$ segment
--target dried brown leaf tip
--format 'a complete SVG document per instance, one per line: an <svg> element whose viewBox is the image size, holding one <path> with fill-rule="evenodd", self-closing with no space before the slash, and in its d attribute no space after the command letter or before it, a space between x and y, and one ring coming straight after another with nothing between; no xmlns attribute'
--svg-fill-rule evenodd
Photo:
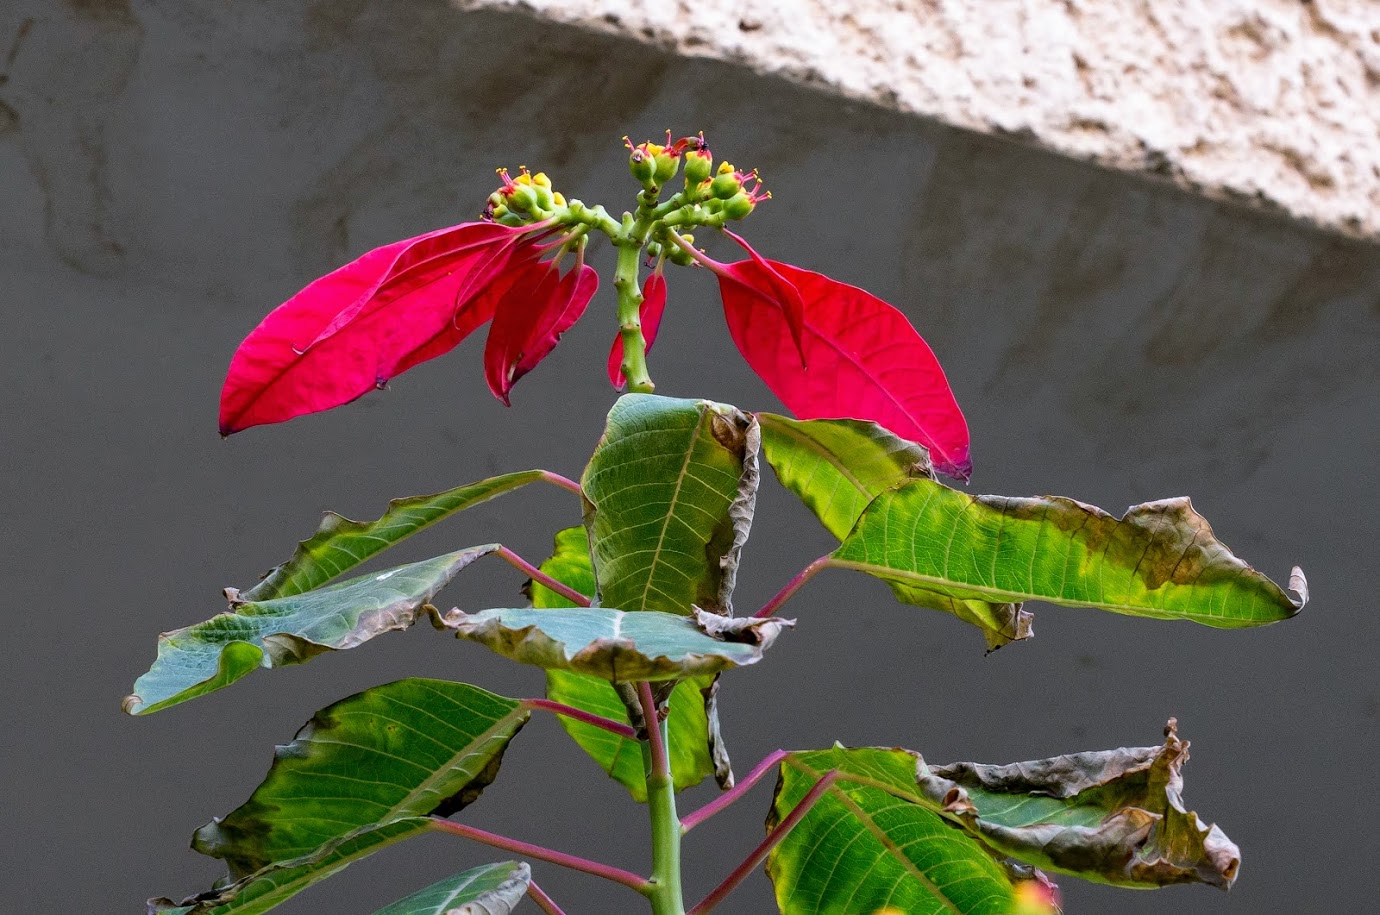
<svg viewBox="0 0 1380 915"><path fill-rule="evenodd" d="M1184 806L1182 768L1188 758L1189 742L1179 739L1176 719L1169 719L1163 746L1080 753L1002 766L962 763L922 770L917 782L924 793L997 851L1044 868L1121 886L1154 887L1184 883L1204 883L1226 889L1234 882L1240 863L1240 851L1216 825L1208 825Z"/></svg>

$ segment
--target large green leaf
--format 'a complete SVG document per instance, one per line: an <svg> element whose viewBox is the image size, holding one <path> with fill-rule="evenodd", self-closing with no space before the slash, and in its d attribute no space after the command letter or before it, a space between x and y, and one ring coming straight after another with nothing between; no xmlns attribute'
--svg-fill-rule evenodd
<svg viewBox="0 0 1380 915"><path fill-rule="evenodd" d="M374 915L508 915L523 899L530 881L530 868L526 863L505 862L480 866L442 880L378 911Z"/></svg>
<svg viewBox="0 0 1380 915"><path fill-rule="evenodd" d="M771 852L766 863L780 911L786 915L848 915L888 911L919 915L942 913L969 915L1008 915L1014 904L1012 885L1006 871L979 842L953 827L920 792L916 783L917 756L909 751L890 749L848 749L838 746L829 750L791 753L782 763L768 828L776 828L824 774L836 769L845 776L834 783L786 837Z"/></svg>
<svg viewBox="0 0 1380 915"><path fill-rule="evenodd" d="M876 423L842 419L800 421L769 413L756 413L761 429L762 453L782 484L798 496L815 514L828 531L841 540L846 537L867 505L880 493L913 477L934 478L926 448L897 436Z"/></svg>
<svg viewBox="0 0 1380 915"><path fill-rule="evenodd" d="M1189 744L1179 739L1171 718L1163 746L1082 753L1002 766L960 763L921 770L917 781L921 791L992 848L1028 863L1091 880L1123 886L1146 887L1199 882L1229 889L1240 864L1240 851L1216 825L1208 826L1183 806L1181 766L1187 761Z"/></svg>
<svg viewBox="0 0 1380 915"><path fill-rule="evenodd" d="M314 535L301 542L289 561L270 570L260 582L239 594L244 601L262 601L295 595L317 588L400 541L452 515L542 478L544 471L532 470L498 476L438 493L393 500L380 518L367 522L353 521L333 512L328 512Z"/></svg>
<svg viewBox="0 0 1380 915"><path fill-rule="evenodd" d="M582 478L599 605L630 610L652 610L688 615L693 606L731 616L731 597L740 550L747 537L756 497L759 433L756 421L733 407L704 401L683 400L640 394L621 396L608 416L607 428Z"/></svg>
<svg viewBox="0 0 1380 915"><path fill-rule="evenodd" d="M710 745L717 736L717 719L711 719L705 692L712 687L713 678L699 678L678 682L669 699L668 744L676 790L696 785L715 770L714 752ZM612 777L625 786L636 801L646 802L644 763L639 742L562 715L560 722L572 739ZM547 698L623 723L630 723L627 707L608 680L567 670L547 669ZM553 555L540 567L545 574L590 597L595 591L589 555L587 531L581 526L558 531ZM533 607L544 609L575 607L567 598L535 582L532 586ZM732 780L725 753L722 780Z"/></svg>
<svg viewBox="0 0 1380 915"><path fill-rule="evenodd" d="M697 611L691 618L657 611L626 612L604 607L565 609L510 608L486 610L471 614L453 610L441 623L462 638L476 641L513 660L550 669L559 669L594 675L612 682L665 681L716 674L724 670L757 663L781 630L794 622L777 619L735 619Z"/></svg>
<svg viewBox="0 0 1380 915"><path fill-rule="evenodd" d="M380 634L412 626L437 592L468 564L499 547L491 543L372 574L297 595L258 602L245 602L229 589L232 610L201 623L160 635L155 664L134 683L133 693L124 700L124 710L132 714L144 714L163 709L227 686L259 667L276 667L303 662L324 651L353 648Z"/></svg>
<svg viewBox="0 0 1380 915"><path fill-rule="evenodd" d="M473 802L496 775L506 746L531 714L521 703L463 683L409 678L371 689L323 709L298 733L293 743L280 748L265 780L242 807L196 831L194 849L227 862L230 876L213 890L179 904L194 915L247 915L266 911L366 854L430 828L430 816L448 816Z"/></svg>
<svg viewBox="0 0 1380 915"><path fill-rule="evenodd" d="M1261 625L1294 616L1306 601L1306 580L1296 567L1290 581L1296 600L1236 557L1214 537L1210 527L1184 497L1133 506L1121 520L1079 501L1055 497L1017 498L965 495L929 480L917 479L877 496L833 557L832 565L862 571L886 580L900 600L954 612L983 628L992 644L1021 637L1029 622L1013 616L986 618L972 609L1035 600L1163 619L1184 619L1223 628Z"/></svg>

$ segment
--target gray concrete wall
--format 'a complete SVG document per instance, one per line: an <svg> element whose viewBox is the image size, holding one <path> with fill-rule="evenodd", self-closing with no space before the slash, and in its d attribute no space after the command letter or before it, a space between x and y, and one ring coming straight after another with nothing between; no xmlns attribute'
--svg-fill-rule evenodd
<svg viewBox="0 0 1380 915"><path fill-rule="evenodd" d="M222 870L185 849L192 828L244 801L280 744L319 707L356 690L411 674L463 679L512 696L537 693L541 676L423 629L274 673L145 720L122 717L117 702L152 658L155 634L218 612L222 586L248 584L311 530L323 508L372 518L389 499L535 465L577 474L613 401L601 368L614 325L608 290L505 410L483 390L478 339L344 410L218 440L215 400L231 351L264 313L315 275L376 244L473 217L501 165L542 167L585 201L629 199L619 137L704 129L724 156L762 169L776 196L745 227L761 251L865 286L904 308L943 360L973 429L977 492L1065 494L1115 510L1145 499L1189 493L1226 543L1277 580L1296 562L1308 572L1315 601L1296 621L1237 633L1037 606L1037 638L984 658L978 634L947 616L896 605L878 583L826 574L789 606L800 622L764 664L729 678L723 725L740 768L777 747L880 743L915 747L934 760L1002 761L1154 741L1169 714L1194 745L1187 799L1244 847L1242 878L1229 896L1201 888L1135 894L1064 880L1069 912L1260 913L1367 910L1377 801L1366 780L1379 746L1373 586L1380 323L1380 248L1073 161L640 45L497 13L463 13L440 1L25 3L0 10L0 342L5 648L6 857L0 908L42 913L138 911L145 896L201 890ZM641 813L546 721L536 721L513 747L498 783L465 815L474 824L641 867ZM732 350L709 278L681 271L652 368L663 392L777 407ZM371 912L412 888L493 857L483 848L437 839L387 850L282 907L283 913ZM577 512L559 493L523 492L472 512L400 549L410 558L498 538L534 558ZM740 605L754 606L830 542L781 489L766 484L740 582ZM706 890L760 837L766 789L688 840L690 894ZM573 913L636 909L598 884L540 867L541 882ZM507 567L474 568L444 596L468 609L510 601L519 582ZM758 913L771 908L766 881L757 877L721 912ZM858 190L887 176L895 185L865 203Z"/></svg>

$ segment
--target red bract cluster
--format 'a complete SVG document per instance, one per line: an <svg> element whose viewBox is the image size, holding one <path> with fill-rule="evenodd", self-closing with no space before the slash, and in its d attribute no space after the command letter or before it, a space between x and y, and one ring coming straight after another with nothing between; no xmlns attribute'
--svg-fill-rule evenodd
<svg viewBox="0 0 1380 915"><path fill-rule="evenodd" d="M697 254L697 259L717 274L731 337L750 366L792 412L801 419L852 418L874 421L902 437L927 446L937 470L965 481L971 474L968 428L935 354L899 310L863 290L798 267L761 257L740 237L727 233L749 253L750 258L726 265Z"/></svg>
<svg viewBox="0 0 1380 915"><path fill-rule="evenodd" d="M450 350L483 324L492 321L484 355L485 379L493 394L508 404L513 385L551 352L562 334L580 318L598 287L597 274L583 261L584 229L562 224L565 201L549 190L549 180L525 173L496 192L484 221L461 224L381 247L314 282L268 315L235 352L222 394L220 429L226 435L254 425L277 422L347 403L414 366ZM872 421L929 449L936 469L966 481L971 471L967 425L934 354L900 311L863 290L758 254L740 236L724 231L750 255L734 263L715 262L671 229L658 236L661 261L642 285L641 330L648 352L655 340L667 302L666 263L700 264L717 274L730 335L750 366L790 410L802 419L852 418ZM612 384L624 388L622 335L615 338L606 367ZM741 177L721 167L721 174L730 203L743 193ZM574 265L562 274L561 259L573 252Z"/></svg>
<svg viewBox="0 0 1380 915"><path fill-rule="evenodd" d="M581 262L562 279L553 263L539 258L551 246L541 244L550 226L507 227L490 222L469 222L380 247L317 280L270 313L243 342L232 359L221 396L220 431L227 435L255 425L282 421L348 403L420 363L447 352L497 314L486 360L495 394L505 398L513 382L543 357L592 296L598 279Z"/></svg>

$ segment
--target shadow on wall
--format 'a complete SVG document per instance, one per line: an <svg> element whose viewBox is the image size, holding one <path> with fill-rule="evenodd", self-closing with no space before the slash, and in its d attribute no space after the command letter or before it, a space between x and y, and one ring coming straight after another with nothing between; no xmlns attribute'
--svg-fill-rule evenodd
<svg viewBox="0 0 1380 915"><path fill-rule="evenodd" d="M1380 374L1373 347L1380 330L1380 260L1371 244L1326 237L1273 216L1186 196L1172 188L1088 167L1015 144L892 116L867 106L844 106L777 81L749 78L724 64L677 61L651 48L502 14L460 14L440 0L324 0L286 9L243 11L206 4L150 4L136 12L126 0L71 0L10 15L0 39L0 137L16 137L44 194L47 243L66 264L93 275L117 274L149 218L128 162L112 162L112 137L142 112L128 93L150 22L160 41L172 31L205 45L174 70L198 65L234 80L244 64L272 64L255 78L274 81L271 134L317 145L312 177L292 189L293 271L313 276L383 240L358 229L391 211L430 214L433 226L470 218L480 151L502 148L557 175L562 186L584 193L612 159L610 137L663 111L679 111L677 129L702 126L719 148L750 151L767 177L830 174L821 139L848 144L878 168L778 195L777 211L804 211L804 195L858 212L831 250L846 253L878 223L897 230L894 255L903 264L903 290L889 291L940 351L973 354L954 378L992 395L1015 383L1034 396L1062 390L1060 406L1113 465L1132 468L1155 452L1201 467L1209 478L1247 475L1265 459L1280 424L1302 406L1341 397ZM1108 412L1131 420L1104 434Z"/></svg>

